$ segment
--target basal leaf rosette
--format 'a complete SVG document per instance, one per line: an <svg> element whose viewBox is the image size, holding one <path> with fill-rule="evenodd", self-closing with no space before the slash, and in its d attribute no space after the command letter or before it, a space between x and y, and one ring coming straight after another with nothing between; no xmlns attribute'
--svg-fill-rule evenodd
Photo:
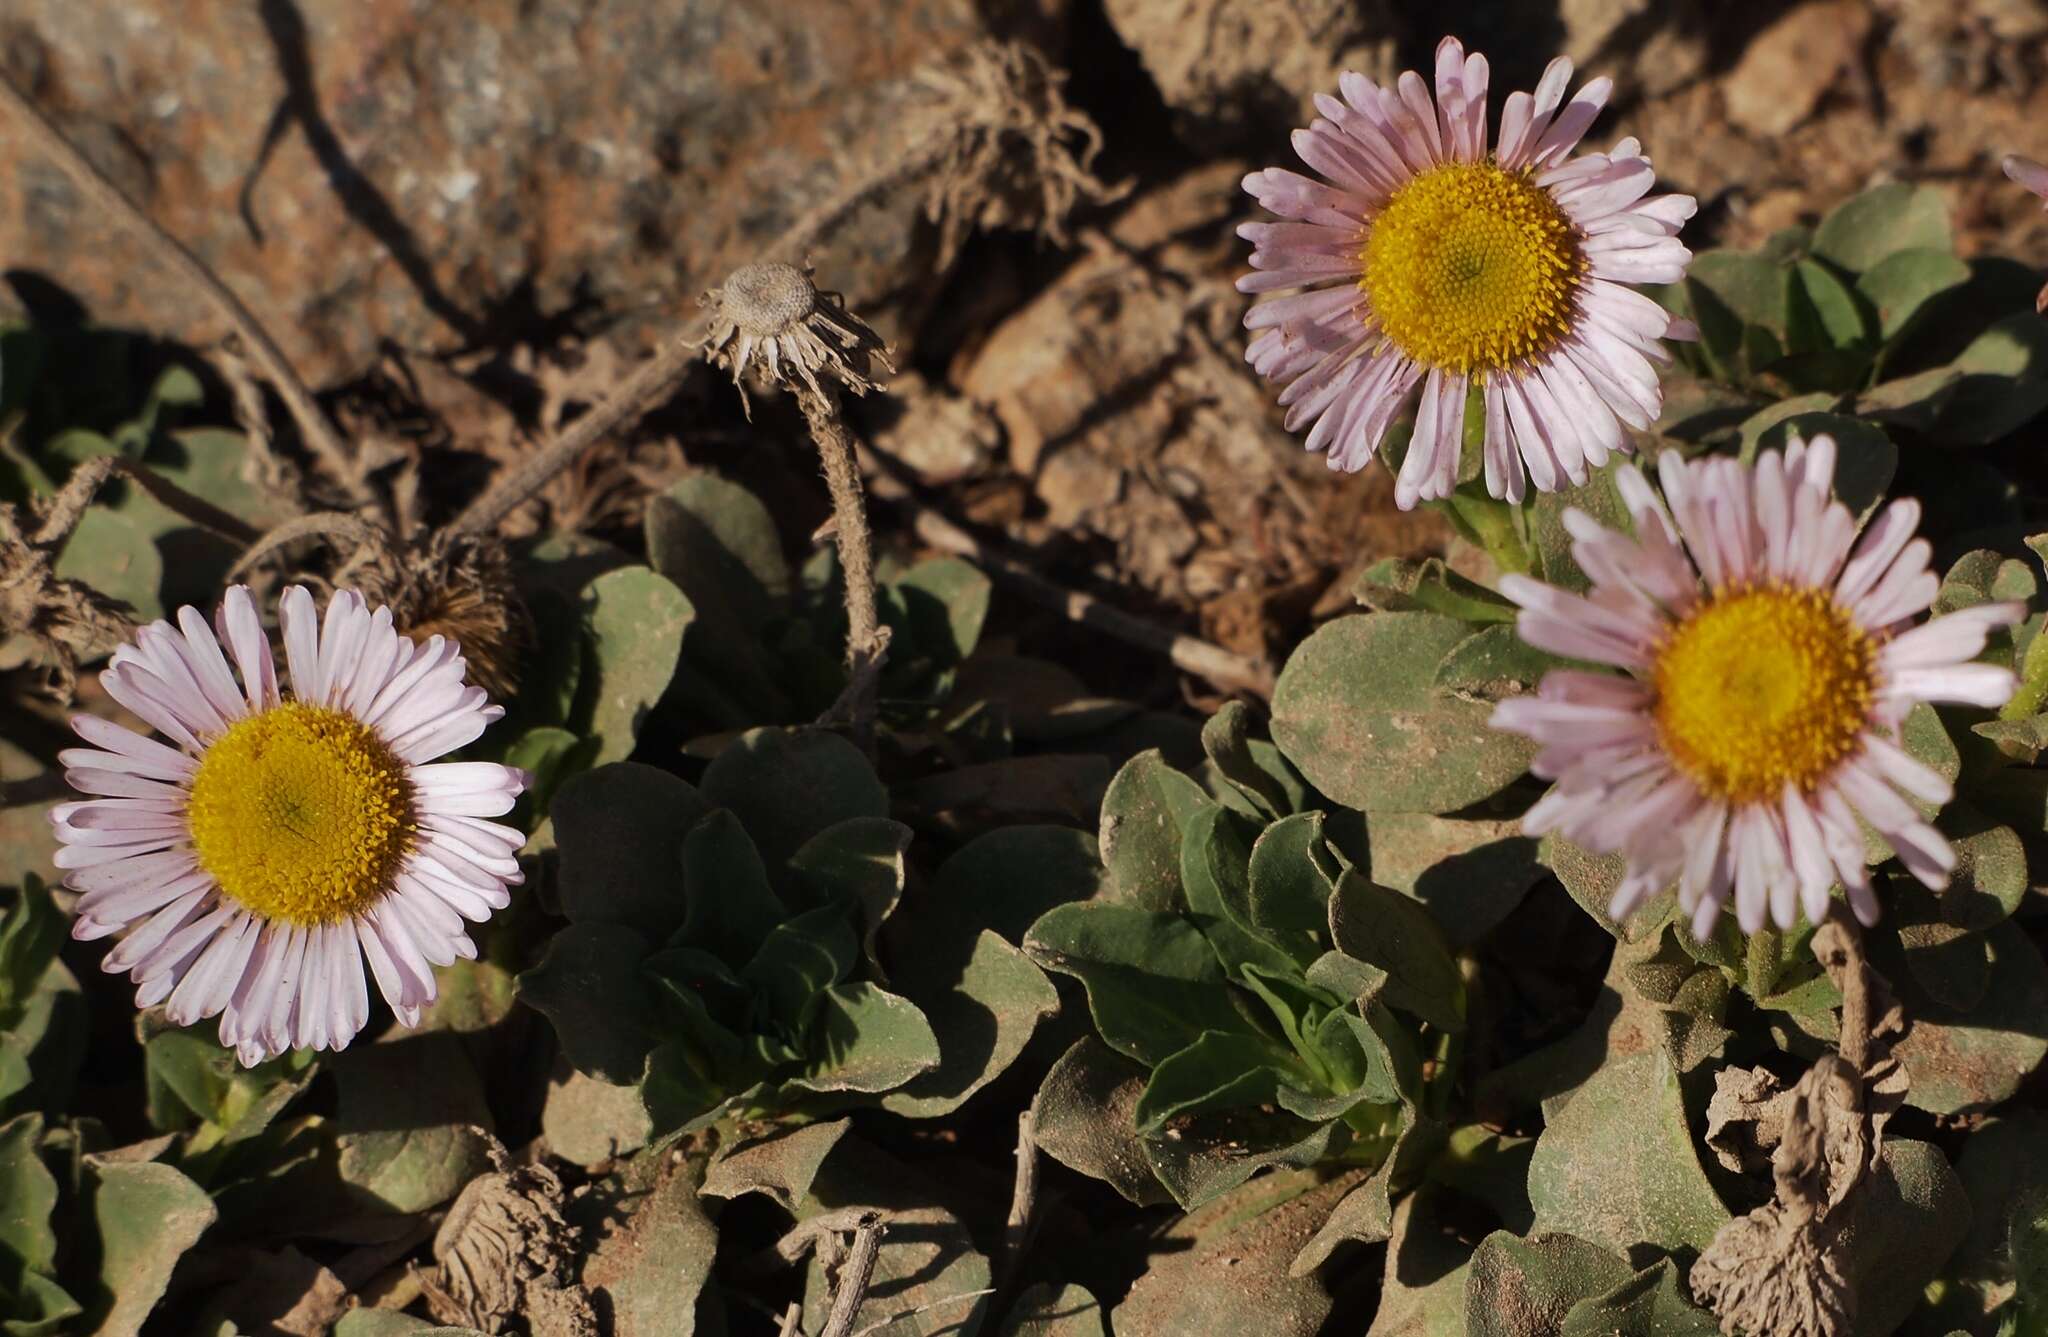
<svg viewBox="0 0 2048 1337"><path fill-rule="evenodd" d="M1168 1197L1190 1209L1215 1199L1267 1167L1354 1166L1374 1173L1353 1194L1386 1207L1391 1185L1405 1186L1442 1130L1436 1119L1455 1075L1439 1063L1440 1086L1423 1082L1423 1055L1449 1053L1464 1030L1464 987L1450 944L1423 904L1371 880L1363 865L1356 813L1333 812L1271 743L1248 737L1244 708L1232 706L1204 730L1206 787L1151 751L1124 766L1103 805L1102 848L1109 879L1094 900L1053 907L1032 926L1024 945L1034 961L1080 981L1098 1039L1083 1040L1053 1067L1036 1100L1039 1141L1048 1153L1142 1202Z"/></svg>
<svg viewBox="0 0 2048 1337"><path fill-rule="evenodd" d="M629 1089L646 1118L639 1135L656 1140L681 1131L770 1120L808 1121L851 1106L882 1106L920 1117L951 1111L1013 1059L1055 1000L1037 969L995 934L931 941L923 958L911 947L894 966L881 934L905 889L910 830L888 818L888 795L860 752L835 734L761 729L736 738L696 785L637 762L600 767L565 784L550 812L559 846L559 902L570 923L555 934L542 961L519 978L520 995L552 1021L570 1067L603 1090ZM578 1087L557 1085L550 1098L576 1099Z"/></svg>

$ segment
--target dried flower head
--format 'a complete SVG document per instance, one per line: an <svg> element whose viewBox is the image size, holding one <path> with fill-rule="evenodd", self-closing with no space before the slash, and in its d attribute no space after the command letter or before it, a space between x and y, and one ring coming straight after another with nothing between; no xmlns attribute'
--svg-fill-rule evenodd
<svg viewBox="0 0 2048 1337"><path fill-rule="evenodd" d="M871 327L845 309L838 295L817 290L807 269L779 262L742 265L700 300L711 309L711 328L703 344L713 364L729 370L746 403L744 378L750 373L769 383L822 395L820 373L862 396L878 383L869 375L872 361L893 372L884 344Z"/></svg>
<svg viewBox="0 0 2048 1337"><path fill-rule="evenodd" d="M938 267L949 265L972 229L1031 228L1056 245L1065 244L1065 219L1083 202L1102 204L1119 199L1130 187L1105 183L1090 170L1104 142L1100 131L1084 113L1067 105L1062 92L1066 77L1037 50L1018 42L983 42L970 45L952 60L923 69L916 81L933 99L908 117L909 141L938 144L942 149L928 180L924 211L940 229Z"/></svg>

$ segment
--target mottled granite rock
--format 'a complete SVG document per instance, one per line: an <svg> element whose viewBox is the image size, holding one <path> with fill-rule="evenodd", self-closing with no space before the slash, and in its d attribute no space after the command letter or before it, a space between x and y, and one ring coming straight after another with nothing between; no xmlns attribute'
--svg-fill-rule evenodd
<svg viewBox="0 0 2048 1337"><path fill-rule="evenodd" d="M446 350L587 298L628 315L627 338L694 308L696 296L830 189L841 166L887 131L914 68L986 34L975 0L772 0L771 4L716 0L296 0L9 0L0 13L0 60L96 159L252 304L314 384L343 380L370 365L379 341ZM221 332L211 313L108 223L86 216L76 192L0 121L0 264L37 271L78 294L97 317L199 340ZM863 208L811 252L820 279L860 306L898 288L916 273L920 199L902 191Z"/></svg>

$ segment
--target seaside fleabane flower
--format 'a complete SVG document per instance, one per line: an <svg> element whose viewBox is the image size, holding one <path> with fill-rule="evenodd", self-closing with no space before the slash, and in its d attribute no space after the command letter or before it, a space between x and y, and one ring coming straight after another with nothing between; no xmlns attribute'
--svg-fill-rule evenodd
<svg viewBox="0 0 2048 1337"><path fill-rule="evenodd" d="M1340 77L1341 99L1318 94L1319 119L1292 137L1297 153L1322 179L1272 167L1246 176L1243 188L1284 222L1243 224L1254 271L1237 282L1244 293L1310 289L1253 306L1247 359L1262 376L1282 381L1288 431L1308 427L1307 448L1327 452L1330 468L1356 472L1372 458L1393 419L1421 386L1414 432L1395 485L1399 507L1446 496L1456 487L1469 386L1479 386L1484 401L1484 476L1491 495L1519 502L1531 478L1542 492L1577 483L1629 443L1624 426L1647 427L1662 408L1656 364L1669 361L1659 339L1695 337L1694 330L1629 285L1677 282L1692 257L1677 235L1697 206L1686 194L1648 196L1655 174L1633 138L1604 153L1572 154L1611 91L1611 79L1594 78L1566 103L1572 63L1552 60L1533 95L1519 90L1505 100L1498 137L1488 147L1486 59L1447 37L1437 49L1434 101L1420 74L1405 71L1390 91L1353 72Z"/></svg>
<svg viewBox="0 0 2048 1337"><path fill-rule="evenodd" d="M2002 170L2006 176L2042 200L2044 207L2048 207L2048 167L2032 159L2011 153L2002 160ZM2044 285L2037 295L2036 308L2038 313L2048 313L2048 285Z"/></svg>
<svg viewBox="0 0 2048 1337"><path fill-rule="evenodd" d="M1859 537L1849 508L1831 497L1836 447L1826 436L1761 455L1752 468L1725 457L1689 462L1667 452L1657 465L1664 502L1631 464L1614 475L1636 530L1633 538L1572 509L1564 514L1574 559L1593 581L1583 597L1518 574L1501 581L1501 592L1520 606L1517 634L1535 648L1625 671L1551 670L1533 695L1501 702L1491 722L1541 744L1531 769L1556 783L1523 819L1530 834L1554 832L1595 852L1626 855L1626 870L1609 909L1617 920L1673 881L1696 936L1706 937L1731 895L1743 930L1823 919L1837 881L1860 922L1878 918L1858 815L1887 840L1910 873L1930 887L1944 887L1957 859L1949 843L1909 800L1940 806L1952 796L1949 782L1901 748L1896 734L1908 710L1921 701L1998 707L2017 687L2009 669L1974 662L1991 632L2023 616L2019 603L1985 603L1912 625L1938 593L1914 499L1893 501Z"/></svg>
<svg viewBox="0 0 2048 1337"><path fill-rule="evenodd" d="M463 921L483 922L508 904L523 834L487 819L507 813L528 781L524 771L493 763L432 760L474 740L503 712L467 681L460 647L437 635L417 644L394 630L390 613L345 590L330 599L323 622L304 588L288 588L278 605L289 688L281 692L272 653L248 589L229 589L211 627L194 607L138 630L134 643L116 649L100 679L110 696L169 740L169 744L88 715L72 722L89 747L60 753L71 787L91 797L52 810L67 885L76 892L74 938L122 936L101 964L134 979L139 1007L160 1003L176 1025L220 1015L220 1038L248 1066L293 1048L342 1049L368 1022L364 960L401 1023L412 1025L437 993L432 967L476 956Z"/></svg>

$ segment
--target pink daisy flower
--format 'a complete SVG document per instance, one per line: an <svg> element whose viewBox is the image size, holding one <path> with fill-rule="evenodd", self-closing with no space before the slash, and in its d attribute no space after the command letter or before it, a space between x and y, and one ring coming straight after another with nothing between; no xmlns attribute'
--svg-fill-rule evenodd
<svg viewBox="0 0 2048 1337"><path fill-rule="evenodd" d="M1696 936L1706 937L1731 895L1743 930L1824 918L1836 881L1865 925L1878 917L1858 815L1886 838L1911 873L1929 887L1944 887L1957 860L1948 842L1911 802L1946 804L1951 785L1894 741L1905 714L1920 701L1997 707L2017 688L2010 670L1974 662L1991 632L2023 616L2019 603L1984 604L1912 625L1938 593L1914 499L1895 500L1858 538L1850 510L1831 496L1836 446L1826 436L1761 455L1752 469L1724 456L1690 463L1669 452L1658 463L1663 502L1632 465L1615 473L1636 536L1609 529L1576 509L1565 512L1575 560L1594 582L1584 597L1520 575L1504 578L1500 590L1522 607L1516 625L1526 643L1551 653L1616 666L1626 675L1559 669L1546 674L1536 694L1501 702L1491 722L1542 744L1531 769L1556 783L1523 820L1530 834L1554 832L1595 852L1625 854L1628 868L1610 906L1617 920L1673 881Z"/></svg>
<svg viewBox="0 0 2048 1337"><path fill-rule="evenodd" d="M161 1003L176 1025L220 1016L220 1039L248 1066L293 1048L342 1049L369 1020L364 960L402 1024L413 1025L438 990L432 967L476 955L462 921L482 922L508 904L524 834L486 819L507 813L529 780L522 770L492 763L432 761L474 740L503 712L467 683L460 648L439 636L417 645L351 591L332 597L323 624L306 589L288 588L278 606L290 688L281 693L271 650L247 587L228 590L211 629L194 607L140 629L99 677L110 696L170 740L162 742L93 716L75 716L72 726L91 747L62 752L68 783L90 797L52 810L67 885L78 893L73 936L87 940L122 934L102 968L132 975L140 1007Z"/></svg>
<svg viewBox="0 0 2048 1337"><path fill-rule="evenodd" d="M1611 455L1630 448L1624 426L1646 428L1661 412L1660 338L1696 338L1694 330L1629 285L1677 282L1692 256L1677 235L1697 206L1690 195L1648 195L1655 174L1633 138L1606 153L1572 154L1611 91L1611 80L1595 78L1566 103L1572 63L1552 60L1534 93L1511 93L1491 147L1487 131L1487 61L1449 37L1438 46L1434 102L1420 74L1405 71L1390 91L1353 72L1340 78L1341 99L1318 94L1319 119L1293 136L1294 148L1321 180L1274 167L1247 175L1243 187L1283 222L1243 224L1254 271L1237 282L1244 293L1307 289L1251 308L1247 359L1261 375L1283 382L1288 430L1308 429L1307 448L1327 452L1330 467L1354 472L1370 461L1396 415L1421 387L1414 431L1395 489L1400 507L1449 494L1457 483L1468 389L1479 386L1484 404L1484 477L1492 495L1519 502L1532 478L1540 491L1582 482Z"/></svg>
<svg viewBox="0 0 2048 1337"><path fill-rule="evenodd" d="M2007 155L2002 162L2002 170L2007 177L2042 199L2048 206L2048 167L2022 155ZM2048 314L2048 284L2044 286L2037 295L2036 305L2037 313Z"/></svg>

